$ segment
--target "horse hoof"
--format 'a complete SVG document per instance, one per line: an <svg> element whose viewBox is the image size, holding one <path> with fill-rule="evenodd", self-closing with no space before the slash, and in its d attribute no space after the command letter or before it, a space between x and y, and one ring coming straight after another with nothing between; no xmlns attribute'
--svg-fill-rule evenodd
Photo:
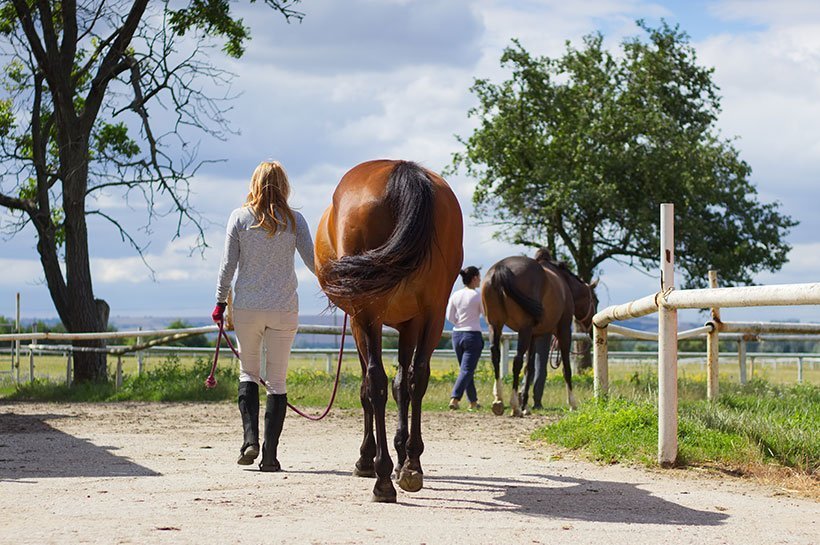
<svg viewBox="0 0 820 545"><path fill-rule="evenodd" d="M513 417L521 417L524 415L523 414L520 409L513 409L512 411L511 409L510 416Z"/></svg>
<svg viewBox="0 0 820 545"><path fill-rule="evenodd" d="M402 470L397 484L405 491L410 492L417 492L423 488L423 475L420 471L412 470Z"/></svg>
<svg viewBox="0 0 820 545"><path fill-rule="evenodd" d="M374 486L373 493L371 500L372 502L381 503L396 503L396 491L391 482L387 481L387 486L382 486L378 483Z"/></svg>
<svg viewBox="0 0 820 545"><path fill-rule="evenodd" d="M365 477L372 478L376 476L374 467L366 468L361 468L359 462L354 465L353 475L359 477Z"/></svg>
<svg viewBox="0 0 820 545"><path fill-rule="evenodd" d="M530 410L527 408L526 408L522 411L522 415L527 416L531 414Z"/></svg>
<svg viewBox="0 0 820 545"><path fill-rule="evenodd" d="M504 406L503 402L499 401L495 401L492 405L492 411L494 415L499 416L503 414L504 410Z"/></svg>
<svg viewBox="0 0 820 545"><path fill-rule="evenodd" d="M391 496L379 496L374 493L372 496L371 501L375 503L396 503L397 499L395 493Z"/></svg>

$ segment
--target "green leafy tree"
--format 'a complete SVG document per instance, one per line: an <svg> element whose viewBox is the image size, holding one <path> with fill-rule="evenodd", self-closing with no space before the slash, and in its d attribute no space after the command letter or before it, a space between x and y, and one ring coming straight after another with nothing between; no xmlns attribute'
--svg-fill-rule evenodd
<svg viewBox="0 0 820 545"><path fill-rule="evenodd" d="M184 227L196 231L198 244L204 245L202 219L188 204L189 180L201 163L190 141L203 133L223 139L227 130L225 90L232 76L211 64L208 50L214 38L222 41L225 54L239 58L250 33L225 0L185 0L174 3L144 0L10 0L0 5L0 45L5 63L0 107L0 205L10 210L13 219L2 227L6 236L12 236L31 223L36 231L38 251L50 294L61 320L69 332L105 332L108 319L108 304L94 297L89 258L87 216L104 218L141 256L144 248L96 198L106 196L138 201L147 212L146 229L158 216L177 215L177 237ZM76 381L101 381L107 378L105 354L77 353L74 360ZM264 0L265 4L290 19L303 16L292 8L298 0ZM100 346L100 341L76 344Z"/></svg>
<svg viewBox="0 0 820 545"><path fill-rule="evenodd" d="M651 271L657 267L659 250L659 203L675 202L677 261L686 287L706 285L708 269L718 269L722 285L750 282L754 272L780 269L791 247L783 239L796 222L779 212L779 203L761 203L750 180L751 168L715 127L721 107L712 69L700 66L686 34L665 24L653 29L638 21L646 36L625 39L617 56L604 49L602 34L587 35L580 50L568 43L562 58L534 57L516 41L502 54L501 62L513 75L501 84L479 79L471 89L480 104L468 112L479 124L453 158L452 171L463 169L478 181L474 197L475 217L499 226L496 237L512 242L547 247L555 254L573 262L580 277L589 282L603 262L612 259Z"/></svg>

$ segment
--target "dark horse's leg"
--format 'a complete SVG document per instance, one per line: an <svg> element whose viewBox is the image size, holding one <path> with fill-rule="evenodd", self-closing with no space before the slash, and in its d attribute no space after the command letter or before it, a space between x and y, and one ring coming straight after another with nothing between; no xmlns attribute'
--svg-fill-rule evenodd
<svg viewBox="0 0 820 545"><path fill-rule="evenodd" d="M493 388L494 400L492 406L492 412L496 415L501 415L504 410L504 405L502 397L503 386L501 380L499 367L500 359L501 334L503 329L503 324L489 324L490 347L491 355L491 360L493 367L495 383Z"/></svg>
<svg viewBox="0 0 820 545"><path fill-rule="evenodd" d="M416 345L418 334L418 325L409 321L398 328L400 333L398 351L399 366L393 383L392 392L398 408L398 417L396 433L394 439L394 444L397 454L396 477L400 476L400 471L407 458L407 441L409 436L408 419L410 396L409 368Z"/></svg>
<svg viewBox="0 0 820 545"><path fill-rule="evenodd" d="M373 411L375 428L376 450L374 464L377 479L373 491L373 501L382 502L396 502L396 492L390 478L393 467L393 463L390 457L386 435L385 420L385 410L387 398L388 379L383 366L381 354L381 325L379 321L357 316L352 322L354 335L358 346L363 346L367 361L365 384L366 394Z"/></svg>
<svg viewBox="0 0 820 545"><path fill-rule="evenodd" d="M563 367L563 373L566 386L568 403L573 410L577 408L573 393L572 384L572 372L570 363L571 335L571 319L562 321L558 326L558 337L559 345Z"/></svg>
<svg viewBox="0 0 820 545"><path fill-rule="evenodd" d="M513 380L512 393L510 401L511 405L511 416L522 416L522 412L519 406L518 391L520 373L523 366L524 355L528 349L532 338L532 327L525 327L518 331L518 342L516 355L513 361Z"/></svg>
<svg viewBox="0 0 820 545"><path fill-rule="evenodd" d="M361 352L364 346L362 344L362 349L358 349L358 353L362 372L362 380L360 390L360 399L363 410L364 422L364 433L362 442L360 448L360 456L354 467L354 475L364 477L375 477L374 460L376 452L376 444L374 435L373 420L373 409L368 396L366 387L367 381L367 356Z"/></svg>
<svg viewBox="0 0 820 545"><path fill-rule="evenodd" d="M529 390L533 380L535 364L535 348L537 337L533 336L531 339L527 352L527 362L525 370L523 385L519 397L521 407L523 414L529 414L527 407L528 404Z"/></svg>
<svg viewBox="0 0 820 545"><path fill-rule="evenodd" d="M444 323L444 312L435 314L423 316L423 325L418 338L412 364L408 378L411 407L411 423L410 434L407 444L407 459L401 467L398 483L403 490L410 492L417 492L423 487L423 472L420 461L424 448L422 436L421 421L422 401L427 389L430 375L430 360L432 353L439 341Z"/></svg>

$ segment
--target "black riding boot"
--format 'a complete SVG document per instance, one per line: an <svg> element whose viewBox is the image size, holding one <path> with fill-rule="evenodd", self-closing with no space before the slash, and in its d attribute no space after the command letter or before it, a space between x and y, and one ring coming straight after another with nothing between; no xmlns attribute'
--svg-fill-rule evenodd
<svg viewBox="0 0 820 545"><path fill-rule="evenodd" d="M258 384L255 382L248 382L244 381L239 383L238 392L238 404L243 423L244 435L243 444L240 451L240 456L237 463L241 465L251 465L257 457L259 453L259 432L258 428L259 418L259 397Z"/></svg>
<svg viewBox="0 0 820 545"><path fill-rule="evenodd" d="M287 394L274 394L267 397L265 416L265 422L264 441L262 451L262 457L259 467L261 471L270 472L280 471L281 467L277 458L277 449L284 422L287 406Z"/></svg>

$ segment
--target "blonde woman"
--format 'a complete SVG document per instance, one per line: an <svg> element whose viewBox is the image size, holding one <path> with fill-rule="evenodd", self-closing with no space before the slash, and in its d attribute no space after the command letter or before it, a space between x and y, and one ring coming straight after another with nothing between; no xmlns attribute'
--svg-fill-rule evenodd
<svg viewBox="0 0 820 545"><path fill-rule="evenodd" d="M212 315L214 321L223 320L227 297L236 271L233 306L235 330L239 344L240 368L238 403L244 430L244 438L237 464L252 465L259 454L259 389L263 342L266 349L266 368L267 398L264 419L265 424L262 457L259 467L261 471L278 471L282 469L276 455L287 407L286 376L290 351L298 323L298 302L294 255L298 251L305 265L314 273L314 248L308 225L303 216L288 205L290 186L286 173L279 162L262 162L253 172L246 204L232 212L228 221L224 251L220 267L216 294L217 304Z"/></svg>

